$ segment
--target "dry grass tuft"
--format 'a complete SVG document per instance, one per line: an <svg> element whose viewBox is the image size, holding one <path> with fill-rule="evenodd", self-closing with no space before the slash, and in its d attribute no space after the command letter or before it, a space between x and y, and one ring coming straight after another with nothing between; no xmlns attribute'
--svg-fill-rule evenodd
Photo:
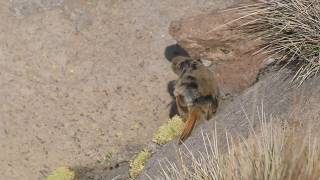
<svg viewBox="0 0 320 180"><path fill-rule="evenodd" d="M258 39L264 40L263 41L262 49L258 52L264 52L269 54L280 62L288 64L293 64L298 69L294 79L301 83L308 78L318 74L320 70L320 0L272 0L264 3L259 3L233 9L239 11L243 15L241 19L248 19L249 22L245 23L241 28L246 32Z"/></svg>
<svg viewBox="0 0 320 180"><path fill-rule="evenodd" d="M222 153L215 134L213 140L209 140L208 136L203 135L206 152L199 152L197 159L194 154L182 155L183 162L179 167L168 161L162 165L162 175L160 179L165 179L169 180L173 179L178 180L192 179L196 180L200 179L207 180L258 180L299 180L301 179L316 180L320 179L320 145L316 138L311 136L311 133L305 133L305 131L290 127L273 123L268 124L262 120L261 127L258 131L252 131L248 138L242 138L236 143L234 139L228 137L228 147L226 153Z"/></svg>

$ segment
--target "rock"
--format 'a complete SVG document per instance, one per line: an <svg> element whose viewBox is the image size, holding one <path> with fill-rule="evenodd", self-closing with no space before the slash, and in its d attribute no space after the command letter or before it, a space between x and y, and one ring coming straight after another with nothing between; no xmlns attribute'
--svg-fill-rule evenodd
<svg viewBox="0 0 320 180"><path fill-rule="evenodd" d="M193 132L190 138L185 142L189 150L186 150L183 146L178 146L177 140L166 145L151 158L146 165L144 170L138 179L140 180L149 179L146 175L147 174L153 179L159 178L161 174L160 162L166 162L167 160L175 164L179 167L179 163L181 163L180 152L188 153L190 151L194 153L195 157L199 156L198 152L205 152L205 147L203 143L202 133L210 135L215 128L217 131L218 143L221 149L226 149L227 143L225 139L225 132L234 137L242 136L247 137L250 127L258 127L259 123L259 117L264 113L268 122L271 115L277 119L295 123L298 121L304 126L308 127L308 123L312 124L313 129L317 129L320 125L319 118L320 120L320 78L315 78L306 82L299 88L291 83L291 72L287 70L277 73L269 73L253 86L248 89L239 96L235 98L232 102L223 102L215 117L211 120L206 122L202 122ZM185 163L189 163L187 159Z"/></svg>
<svg viewBox="0 0 320 180"><path fill-rule="evenodd" d="M171 36L176 40L178 44L188 52L191 57L204 59L213 61L213 70L220 84L221 90L224 94L228 94L235 95L252 85L256 80L259 70L263 65L262 63L267 56L259 54L254 55L258 48L259 42L250 40L248 36L242 32L238 28L244 21L233 21L242 16L234 11L225 11L221 10L206 14L202 14L185 18L172 22L169 29Z"/></svg>
<svg viewBox="0 0 320 180"><path fill-rule="evenodd" d="M65 2L63 7L63 11L67 18L68 19L72 22L74 26L76 31L79 32L84 30L91 26L93 22L93 18L89 10L91 7L95 5L95 3L84 0L69 0Z"/></svg>
<svg viewBox="0 0 320 180"><path fill-rule="evenodd" d="M12 5L12 9L17 16L24 16L34 14L40 12L44 10L50 10L56 8L60 6L64 3L64 0L13 0L11 1Z"/></svg>
<svg viewBox="0 0 320 180"><path fill-rule="evenodd" d="M104 165L96 165L85 167L75 167L76 174L77 180L106 180L113 179L122 180L129 179L129 164L127 163L123 163L119 164L115 167L108 167Z"/></svg>

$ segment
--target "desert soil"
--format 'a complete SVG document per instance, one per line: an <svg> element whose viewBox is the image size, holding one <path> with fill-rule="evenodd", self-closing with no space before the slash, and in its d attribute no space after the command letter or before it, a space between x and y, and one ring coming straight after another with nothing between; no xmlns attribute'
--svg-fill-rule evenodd
<svg viewBox="0 0 320 180"><path fill-rule="evenodd" d="M167 91L167 83L176 77L170 70L170 64L164 56L164 49L175 42L168 34L169 23L179 17L208 10L208 7L217 6L224 7L235 2L218 0L86 0L0 0L0 169L1 179L28 180L43 180L51 171L60 166L83 167L98 163L113 164L127 161L150 141L157 127L167 120L171 98Z"/></svg>

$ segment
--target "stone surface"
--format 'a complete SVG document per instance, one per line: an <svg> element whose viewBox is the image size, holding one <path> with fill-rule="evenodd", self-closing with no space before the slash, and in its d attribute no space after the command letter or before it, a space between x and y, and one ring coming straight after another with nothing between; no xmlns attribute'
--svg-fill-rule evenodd
<svg viewBox="0 0 320 180"><path fill-rule="evenodd" d="M226 132L234 137L242 136L247 137L250 128L255 128L259 127L261 115L266 116L268 121L272 119L289 122L294 124L298 123L302 126L311 126L315 129L319 128L320 124L318 120L320 117L320 78L315 78L307 81L300 87L291 83L293 74L288 68L276 73L275 67L265 67L270 63L270 59L263 55L253 55L257 50L258 42L252 42L247 35L243 34L236 28L244 22L230 23L232 19L236 19L240 16L230 11L213 12L201 14L196 16L186 17L171 23L170 28L170 34L177 40L179 45L188 52L189 55L195 58L200 58L211 60L214 65L212 69L220 83L220 87L224 94L239 95L221 102L217 114L212 120L199 123L186 143L187 149L183 146L178 146L178 142L174 141L164 146L156 152L148 162L143 173L137 179L166 179L162 175L162 169L164 164L173 163L177 168L181 167L182 159L181 154L189 154L190 150L197 158L200 154L197 152L205 153L202 134L207 134L211 137L213 130L217 130L219 148L225 150L227 143L225 137ZM259 71L262 67L266 69L265 74L258 77ZM191 164L190 158L185 158L183 163Z"/></svg>
<svg viewBox="0 0 320 180"><path fill-rule="evenodd" d="M171 162L180 168L181 159L180 152L188 154L190 150L196 158L199 156L198 152L205 153L205 148L203 141L202 133L211 136L215 128L217 130L218 144L220 150L226 149L227 143L225 138L226 132L234 137L242 136L247 137L250 129L259 127L259 118L264 115L269 122L272 118L275 120L285 121L293 124L298 123L303 127L311 127L318 132L317 130L320 126L320 79L317 77L304 83L300 88L290 82L293 75L287 69L279 73L272 73L268 74L253 86L237 97L231 102L223 102L218 110L217 114L212 120L200 123L195 129L192 134L186 142L187 150L182 146L178 146L178 142L174 141L166 145L154 155L148 162L144 171L138 179L140 180L149 179L146 175L148 175L153 179L164 179L161 175L161 170L160 163ZM185 163L190 163L190 158L185 160Z"/></svg>
<svg viewBox="0 0 320 180"><path fill-rule="evenodd" d="M34 14L47 10L51 10L59 7L63 4L65 0L11 0L12 5L11 7L15 14L15 15L20 16L24 16Z"/></svg>
<svg viewBox="0 0 320 180"><path fill-rule="evenodd" d="M186 17L171 23L170 28L170 34L177 40L178 44L188 52L191 57L205 59L213 61L213 71L219 82L222 93L226 95L235 95L252 85L256 81L259 69L263 67L263 62L266 58L266 56L254 53L258 50L259 41L253 41L245 34L240 31L239 28L244 21L233 21L236 19L240 18L241 14L228 10L229 11L220 10L189 17Z"/></svg>

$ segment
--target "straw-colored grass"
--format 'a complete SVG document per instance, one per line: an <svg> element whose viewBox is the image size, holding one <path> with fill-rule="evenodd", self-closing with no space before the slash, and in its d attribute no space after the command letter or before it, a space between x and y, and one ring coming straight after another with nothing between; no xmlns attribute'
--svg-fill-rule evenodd
<svg viewBox="0 0 320 180"><path fill-rule="evenodd" d="M320 68L320 0L271 0L264 3L259 3L238 8L233 9L240 12L243 18L239 19L246 19L250 22L245 23L241 28L246 32L258 39L263 40L262 48L259 52L269 53L268 54L282 63L294 65L297 69L294 79L301 83L309 77L319 74Z"/></svg>
<svg viewBox="0 0 320 180"><path fill-rule="evenodd" d="M194 153L182 154L181 158L185 160L178 166L168 161L161 164L162 170L162 175L157 178L169 180L183 180L187 179L194 180L281 180L320 180L320 144L311 133L307 133L301 129L275 123L267 123L263 120L259 129L251 132L248 138L241 137L239 141L235 142L232 138L228 137L228 146L227 151L222 152L220 148L215 133L212 140L207 137L209 136L203 135L205 152L199 152L197 158Z"/></svg>

